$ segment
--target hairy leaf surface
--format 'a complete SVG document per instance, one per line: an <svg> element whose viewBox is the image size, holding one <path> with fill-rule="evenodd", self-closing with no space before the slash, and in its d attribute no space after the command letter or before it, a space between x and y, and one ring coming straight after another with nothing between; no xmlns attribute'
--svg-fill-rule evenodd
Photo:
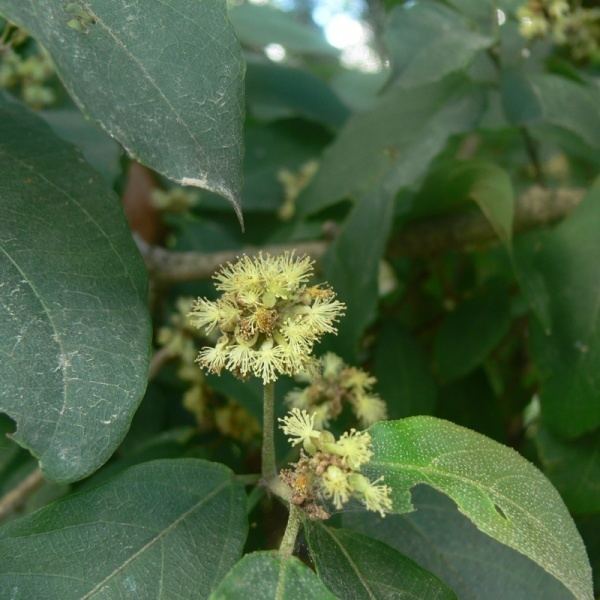
<svg viewBox="0 0 600 600"><path fill-rule="evenodd" d="M394 600L402 598L421 598L429 600L456 600L456 595L438 579L389 546L378 541L355 532L328 527L318 522L313 522L308 529L308 540L312 557L320 577L339 598L358 600Z"/></svg>
<svg viewBox="0 0 600 600"><path fill-rule="evenodd" d="M411 417L400 421L383 422L370 427L375 455L365 470L373 477L383 476L393 491L394 513L404 513L413 510L410 491L416 484L425 483L449 496L463 513L484 533L528 557L561 582L580 600L592 600L591 571L583 543L569 514L558 493L540 472L513 450L472 431L434 417Z"/></svg>
<svg viewBox="0 0 600 600"><path fill-rule="evenodd" d="M419 485L412 489L412 501L416 511L400 515L388 515L383 519L373 513L364 511L343 513L343 525L388 544L413 560L422 567L433 573L453 589L461 600L531 600L536 597L545 600L572 600L573 596L561 583L528 558L482 533L473 523L457 510L455 503L446 496L425 485Z"/></svg>
<svg viewBox="0 0 600 600"><path fill-rule="evenodd" d="M0 366L0 408L18 423L14 439L38 457L46 477L57 480L78 480L105 463L122 439L146 387L150 335L146 301L146 273L125 222L118 199L72 146L60 140L43 121L16 103L0 98L0 331L4 344Z"/></svg>
<svg viewBox="0 0 600 600"><path fill-rule="evenodd" d="M232 568L217 589L211 596L210 600L247 600L251 597L278 600L335 600L335 596L332 595L318 578L316 574L295 557L282 557L277 551L265 551L248 554Z"/></svg>
<svg viewBox="0 0 600 600"><path fill-rule="evenodd" d="M83 111L101 124L135 158L174 181L215 191L232 201L239 212L242 166L243 82L244 65L239 44L227 19L225 0L163 0L155 2L114 0L77 0L73 2L59 2L55 0L0 0L0 12L32 33L50 53L66 88Z"/></svg>
<svg viewBox="0 0 600 600"><path fill-rule="evenodd" d="M133 467L96 488L70 496L0 529L0 597L21 600L37 598L48 600L147 598L206 598L241 554L247 531L246 498L242 486L234 481L233 473L224 466L196 459L157 460Z"/></svg>

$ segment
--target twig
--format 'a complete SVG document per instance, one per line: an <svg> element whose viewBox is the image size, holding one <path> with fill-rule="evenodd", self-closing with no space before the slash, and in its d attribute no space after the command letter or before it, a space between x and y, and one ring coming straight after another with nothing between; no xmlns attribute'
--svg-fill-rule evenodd
<svg viewBox="0 0 600 600"><path fill-rule="evenodd" d="M38 468L31 473L14 488L0 499L0 521L19 508L24 505L27 500L42 484L44 480L41 470Z"/></svg>
<svg viewBox="0 0 600 600"><path fill-rule="evenodd" d="M174 358L174 354L170 350L168 347L163 347L155 352L150 362L148 378L151 380L155 377L165 364L170 360Z"/></svg>
<svg viewBox="0 0 600 600"><path fill-rule="evenodd" d="M242 474L234 476L236 480L244 485L250 486L255 484L260 481L261 475L257 474Z"/></svg>
<svg viewBox="0 0 600 600"><path fill-rule="evenodd" d="M160 247L150 245L139 237L135 236L136 242L151 275L159 281L165 283L192 281L210 277L220 265L233 260L241 254L255 255L262 251L258 248L250 247L240 251L227 251L212 253L184 252L173 252ZM300 255L305 254L319 259L326 250L327 243L323 241L313 241L294 244L273 245L263 250L275 255L294 249Z"/></svg>
<svg viewBox="0 0 600 600"><path fill-rule="evenodd" d="M450 250L468 251L496 241L497 237L488 221L477 211L418 222L409 226L391 241L390 252L391 256L408 256L414 258L425 258ZM514 232L523 231L555 222L564 218L580 203L586 191L578 189L549 190L538 186L533 186L517 200L515 208Z"/></svg>
<svg viewBox="0 0 600 600"><path fill-rule="evenodd" d="M0 499L0 522L11 513L20 508L27 500L42 484L44 480L41 469L37 468L23 480L13 489ZM149 379L154 378L167 361L173 358L173 354L166 348L162 348L156 352L150 362L149 375Z"/></svg>
<svg viewBox="0 0 600 600"><path fill-rule="evenodd" d="M497 241L496 234L480 212L475 211L467 213L430 219L409 225L392 240L390 245L391 255L415 258L431 256L450 250L469 250L480 245ZM152 246L136 237L138 247L153 278L162 283L172 283L205 279L211 276L221 264L231 261L241 254L256 255L260 250L252 247L241 251L229 251L213 253L183 252L173 252L160 247ZM514 231L522 231L556 222L567 216L581 201L585 192L580 189L565 189L551 190L534 185L516 201ZM294 250L299 254L308 254L317 260L326 252L330 242L322 240L301 243L269 246L262 250L274 254Z"/></svg>
<svg viewBox="0 0 600 600"><path fill-rule="evenodd" d="M289 513L287 525L280 545L279 552L283 558L288 558L293 555L296 541L302 522L302 510L290 502L289 509Z"/></svg>
<svg viewBox="0 0 600 600"><path fill-rule="evenodd" d="M274 406L274 382L264 384L263 403L263 437L261 462L262 464L262 478L265 485L268 485L277 475L274 436L274 421L275 417Z"/></svg>

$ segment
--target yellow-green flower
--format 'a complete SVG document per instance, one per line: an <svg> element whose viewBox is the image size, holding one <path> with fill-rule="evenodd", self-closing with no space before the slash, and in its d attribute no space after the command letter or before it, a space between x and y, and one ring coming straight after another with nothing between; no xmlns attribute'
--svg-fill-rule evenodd
<svg viewBox="0 0 600 600"><path fill-rule="evenodd" d="M308 282L313 273L313 261L307 257L298 257L291 251L278 256L263 254L253 257L243 256L233 263L227 263L215 274L216 287L222 294L215 302L204 298L197 299L189 314L190 324L210 334L215 331L220 335L214 348L203 348L198 357L199 364L208 371L219 374L224 367L243 379L251 374L260 378L266 384L276 380L280 374L295 375L308 368L314 344L326 333L336 332L335 324L344 311L345 305L336 299L333 290L324 286L309 286Z"/></svg>
<svg viewBox="0 0 600 600"><path fill-rule="evenodd" d="M288 441L293 447L302 443L306 447L314 447L313 442L319 438L321 434L314 426L315 419L314 415L309 415L306 411L302 411L298 409L294 409L285 417L278 419L281 424L280 426L284 433L289 436Z"/></svg>
<svg viewBox="0 0 600 600"><path fill-rule="evenodd" d="M332 353L327 353L311 365L311 371L302 374L302 379L308 383L308 387L293 389L286 397L286 403L293 408L305 409L315 416L315 426L319 429L327 426L331 420L337 417L343 409L344 404L348 404L361 426L367 427L376 422L387 418L387 410L384 401L371 391L377 380L362 369L347 366L340 357Z"/></svg>
<svg viewBox="0 0 600 600"><path fill-rule="evenodd" d="M368 464L373 455L371 436L368 432L351 429L336 440L332 433L327 431L318 431L315 427L315 414L311 414L305 410L294 408L286 417L279 419L281 428L286 435L290 436L288 442L294 446L303 445L300 458L291 468L282 470L280 477L290 488L290 497L292 502L301 507L309 518L318 519L326 519L330 516L325 508L326 501L330 501L336 509L340 510L353 498L363 503L367 510L377 512L382 516L392 511L391 488L381 483L384 477L371 481L359 470Z"/></svg>

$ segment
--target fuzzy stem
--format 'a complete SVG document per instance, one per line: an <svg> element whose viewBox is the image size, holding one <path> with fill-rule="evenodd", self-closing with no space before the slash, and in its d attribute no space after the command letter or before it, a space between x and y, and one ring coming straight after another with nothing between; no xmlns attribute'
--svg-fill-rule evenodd
<svg viewBox="0 0 600 600"><path fill-rule="evenodd" d="M264 385L263 402L263 432L262 455L262 475L263 481L267 484L276 477L276 465L274 435L274 383L272 382Z"/></svg>
<svg viewBox="0 0 600 600"><path fill-rule="evenodd" d="M301 523L301 510L295 505L290 503L290 510L287 525L280 545L279 552L283 557L288 557L292 555L294 550L296 539L300 529Z"/></svg>

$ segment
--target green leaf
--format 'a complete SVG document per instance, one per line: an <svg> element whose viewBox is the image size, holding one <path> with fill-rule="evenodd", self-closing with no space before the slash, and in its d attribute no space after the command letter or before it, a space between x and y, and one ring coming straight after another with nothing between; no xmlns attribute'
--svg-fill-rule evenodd
<svg viewBox="0 0 600 600"><path fill-rule="evenodd" d="M10 419L4 415L0 415L0 495L4 496L13 486L5 485L14 471L25 464L32 462L34 466L35 463L30 456L9 438L9 434L14 428Z"/></svg>
<svg viewBox="0 0 600 600"><path fill-rule="evenodd" d="M269 211L277 210L284 201L284 189L278 177L283 168L296 173L310 161L317 160L328 138L320 127L302 120L295 120L250 127L247 132L246 139L245 173L243 197L244 210Z"/></svg>
<svg viewBox="0 0 600 600"><path fill-rule="evenodd" d="M531 600L535 598L546 600L569 600L573 597L562 584L533 562L521 554L499 543L480 531L462 514L458 511L455 504L446 496L425 485L419 485L412 489L412 500L416 511L401 515L388 515L383 519L371 512L348 512L343 514L343 525L382 541L412 559L423 568L435 574L457 593L460 600Z"/></svg>
<svg viewBox="0 0 600 600"><path fill-rule="evenodd" d="M0 597L21 600L37 598L63 600L93 598L114 599L130 597L143 598L206 598L241 554L247 531L245 496L242 486L234 481L234 474L224 466L194 459L156 461L133 467L102 485L58 501L29 516L0 528Z"/></svg>
<svg viewBox="0 0 600 600"><path fill-rule="evenodd" d="M468 375L440 388L437 406L435 415L457 424L477 431L497 441L504 442L506 438L505 416L506 408L501 405L491 385L490 380L484 368L479 368Z"/></svg>
<svg viewBox="0 0 600 600"><path fill-rule="evenodd" d="M347 360L355 362L358 343L364 330L375 318L378 300L378 275L379 265L384 253L393 218L394 197L388 193L382 192L365 196L356 204L346 221L342 230L331 245L322 260L326 279L331 284L347 307L345 316L338 326L338 336L328 341L332 348Z"/></svg>
<svg viewBox="0 0 600 600"><path fill-rule="evenodd" d="M68 142L78 147L81 151L88 164L101 174L108 185L112 186L121 172L120 159L121 151L119 145L101 129L85 118L79 110L74 108L70 109L47 110L40 113L56 134Z"/></svg>
<svg viewBox="0 0 600 600"><path fill-rule="evenodd" d="M404 87L409 87L437 81L452 72L465 69L480 51L492 45L494 39L476 32L468 21L456 11L439 3L429 2L416 2L397 6L391 11L384 38L392 61L393 81Z"/></svg>
<svg viewBox="0 0 600 600"><path fill-rule="evenodd" d="M538 470L513 450L472 431L434 417L412 417L399 421L382 422L371 427L374 455L364 470L372 477L384 476L387 484L391 486L394 512L401 513L413 511L410 491L416 484L425 483L449 496L463 513L485 534L525 555L561 582L580 600L592 600L591 571L583 543L567 510L558 493Z"/></svg>
<svg viewBox="0 0 600 600"><path fill-rule="evenodd" d="M596 598L600 590L600 536L597 535L600 530L600 512L596 514L577 519L576 523L584 541L588 554L592 568Z"/></svg>
<svg viewBox="0 0 600 600"><path fill-rule="evenodd" d="M9 438L10 432L14 429L14 425L9 418L4 415L0 414L0 499L9 494L37 469L37 463L30 454L21 448ZM45 480L25 498L24 502L13 508L12 506L0 508L0 521L5 521L12 518L16 518L17 514L29 513L43 505L67 493L70 486L63 484L59 484Z"/></svg>
<svg viewBox="0 0 600 600"><path fill-rule="evenodd" d="M341 70L330 79L330 84L334 90L346 105L356 112L369 109L376 104L379 98L379 94L389 78L389 67L384 65L380 71L374 72L365 72L352 69L345 69Z"/></svg>
<svg viewBox="0 0 600 600"><path fill-rule="evenodd" d="M600 430L576 440L564 441L544 428L540 428L535 435L535 441L546 474L560 492L565 502L573 514L581 515L600 513Z"/></svg>
<svg viewBox="0 0 600 600"><path fill-rule="evenodd" d="M47 478L64 481L82 478L106 462L124 436L146 386L150 340L145 270L125 222L119 200L71 146L57 138L40 118L0 95L0 331L7 350L0 362L0 408L18 423L14 439L40 459L41 466Z"/></svg>
<svg viewBox="0 0 600 600"><path fill-rule="evenodd" d="M476 123L483 107L483 98L478 88L459 78L452 78L434 84L408 90L396 89L388 91L371 110L351 117L334 142L325 152L321 166L312 184L299 200L299 211L306 215L317 212L347 197L359 199L381 190L389 195L418 181L426 172L431 161L444 147L449 137L453 134L468 130ZM380 233L371 230L368 242Z"/></svg>
<svg viewBox="0 0 600 600"><path fill-rule="evenodd" d="M325 587L313 572L299 560L293 556L284 558L277 551L264 551L248 554L234 566L211 596L211 600L246 600L251 597L267 600L334 600L335 598Z"/></svg>
<svg viewBox="0 0 600 600"><path fill-rule="evenodd" d="M320 168L312 184L298 200L298 211L306 215L325 208L346 197L353 197L357 202L324 259L325 275L347 306L347 316L340 325L340 335L330 344L347 359L355 357L358 342L364 330L373 319L378 297L378 270L392 224L395 194L400 189L414 183L426 170L430 162L444 147L450 135L470 128L478 118L481 98L474 88L462 81L454 80L411 90L394 90L388 93L373 110L352 117L325 154Z"/></svg>
<svg viewBox="0 0 600 600"><path fill-rule="evenodd" d="M434 355L439 375L444 381L450 381L466 375L482 363L506 334L510 325L510 300L507 291L503 285L493 284L477 291L476 295L461 303L458 308L447 316L437 334L434 347Z"/></svg>
<svg viewBox="0 0 600 600"><path fill-rule="evenodd" d="M513 230L514 208L514 195L511 181L507 172L503 169L492 164L481 163L473 168L478 172L473 174L474 180L470 189L469 195L477 204L501 241L510 247Z"/></svg>
<svg viewBox="0 0 600 600"><path fill-rule="evenodd" d="M308 541L312 558L316 566L319 576L329 588L340 598L350 599L382 600L404 598L421 598L429 600L455 599L456 595L438 579L392 548L378 541L357 533L341 529L336 529L314 522L308 526Z"/></svg>
<svg viewBox="0 0 600 600"><path fill-rule="evenodd" d="M436 385L430 372L423 352L409 333L401 328L397 323L384 321L378 334L375 350L373 373L377 379L377 391L386 402L390 418L399 418L421 414L431 414L435 406L437 393Z"/></svg>
<svg viewBox="0 0 600 600"><path fill-rule="evenodd" d="M474 201L479 207L502 242L510 246L512 236L514 213L514 194L510 177L505 170L492 163L481 160L452 160L444 163L429 176L414 201L410 213L411 219L441 215L468 207L469 201Z"/></svg>
<svg viewBox="0 0 600 600"><path fill-rule="evenodd" d="M256 212L264 213L277 211L284 203L284 187L279 179L280 173L285 170L297 173L309 162L317 161L324 147L331 140L331 135L320 125L297 118L265 123L257 122L247 125L245 133L244 182L242 201L246 217L250 220L248 233L257 233L256 228L250 230L251 216L247 213ZM199 231L192 230L189 220L186 227L183 232L184 236L194 241L195 249L208 252L220 249L214 247L214 241ZM201 206L215 210L230 210L218 196L205 194L201 198ZM271 226L270 233L276 233ZM210 223L210 227L215 227L215 223Z"/></svg>
<svg viewBox="0 0 600 600"><path fill-rule="evenodd" d="M496 13L497 9L501 9L505 12L513 12L522 5L521 0L450 0L450 4L454 6L459 11L473 18L491 21L492 26L496 26L497 22L497 17Z"/></svg>
<svg viewBox="0 0 600 600"><path fill-rule="evenodd" d="M541 391L542 419L545 425L557 434L568 437L575 437L600 427L600 379L598 375L600 367L600 278L598 274L598 258L600 254L600 236L597 231L600 220L600 184L596 184L578 208L562 223L550 231L524 236L517 247L516 263L519 280L527 298L540 321L541 326L534 319L531 324L532 352L541 376L542 387Z"/></svg>
<svg viewBox="0 0 600 600"><path fill-rule="evenodd" d="M288 51L293 53L314 55L337 56L340 52L328 43L319 29L303 23L290 13L267 6L248 4L230 7L229 16L238 36L243 43L254 48L262 48L273 43L281 45Z"/></svg>
<svg viewBox="0 0 600 600"><path fill-rule="evenodd" d="M337 129L344 123L349 114L349 110L325 82L307 71L270 63L251 62L248 66L246 92L249 112L258 119L268 121L293 117L301 117L322 124L331 129Z"/></svg>
<svg viewBox="0 0 600 600"><path fill-rule="evenodd" d="M222 394L233 399L243 407L260 422L262 421L263 403L263 386L260 380L256 378L250 378L244 382L228 372L224 372L220 375L207 375L206 380L210 387Z"/></svg>
<svg viewBox="0 0 600 600"><path fill-rule="evenodd" d="M175 3L113 0L76 0L72 3L53 0L0 0L0 12L32 33L51 54L64 85L82 110L97 121L137 159L165 176L182 184L202 187L216 192L229 199L239 212L239 197L242 183L243 61L239 44L227 19L225 0L179 0Z"/></svg>
<svg viewBox="0 0 600 600"><path fill-rule="evenodd" d="M600 101L600 91L555 75L533 73L511 70L505 70L502 76L501 85L503 105L507 116L513 123L521 125L552 125L568 131L577 136L591 148L600 149L600 113L597 106Z"/></svg>

